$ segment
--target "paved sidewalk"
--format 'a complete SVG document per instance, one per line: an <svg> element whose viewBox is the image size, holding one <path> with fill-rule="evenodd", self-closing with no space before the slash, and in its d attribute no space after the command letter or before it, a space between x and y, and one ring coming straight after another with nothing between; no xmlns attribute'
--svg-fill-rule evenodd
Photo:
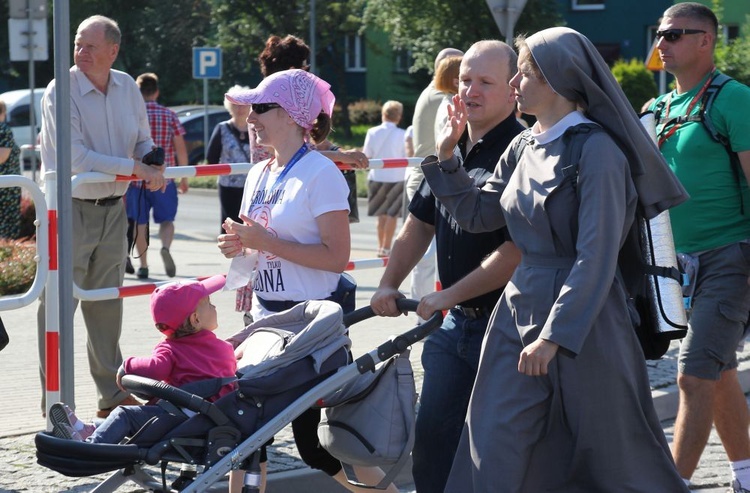
<svg viewBox="0 0 750 493"><path fill-rule="evenodd" d="M45 420L41 417L36 344L36 304L21 309L0 313L10 332L11 343L0 355L0 393L3 397L3 416L0 422L0 492L26 492L89 491L109 475L81 478L69 478L38 466L35 459L34 434L45 428ZM191 198L182 200L177 221L177 235L171 251L178 266L178 277L194 277L226 272L229 263L216 252L214 215L218 215L218 203L209 202L194 190ZM270 450L268 493L281 492L344 491L329 478L306 468L297 455L290 432L287 427L279 434ZM160 336L151 324L147 297L126 299L122 341L123 354L147 355ZM677 400L675 383L677 342L663 360L648 363L655 404L667 435L671 436ZM710 441L694 479L695 491L726 493L730 475L723 451L716 435L712 433ZM75 321L75 392L78 414L84 418L94 417L95 398L85 354L85 331L79 309ZM390 336L408 330L414 324L415 316L392 319L375 318L356 325L351 330L355 355L371 350ZM211 298L217 306L219 315L219 336L227 337L243 326L241 314L234 312L234 293L218 293ZM362 213L363 222L352 226L353 258L374 258L374 222ZM357 306L365 306L378 284L383 268L352 271L358 282ZM750 343L740 356L742 361L740 372L745 390L750 392ZM412 356L418 390L421 385L421 342L413 347ZM166 280L158 254L150 256L153 281ZM402 491L412 491L411 479L407 470L397 482ZM126 276L126 284L138 284L134 276ZM117 491L137 491L131 483ZM159 246L158 239L152 237L152 245ZM195 201L195 208L182 207Z"/></svg>

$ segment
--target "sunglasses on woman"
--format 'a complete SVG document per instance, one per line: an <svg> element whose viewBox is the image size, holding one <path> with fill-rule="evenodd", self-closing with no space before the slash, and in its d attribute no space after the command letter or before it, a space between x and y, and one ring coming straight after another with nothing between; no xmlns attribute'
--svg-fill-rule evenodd
<svg viewBox="0 0 750 493"><path fill-rule="evenodd" d="M257 103L250 105L252 111L253 111L257 114L263 114L273 109L282 107L276 103Z"/></svg>
<svg viewBox="0 0 750 493"><path fill-rule="evenodd" d="M657 38L664 38L668 42L673 43L680 39L682 35L687 34L696 34L705 33L705 30L693 29L668 29L661 31L656 31Z"/></svg>

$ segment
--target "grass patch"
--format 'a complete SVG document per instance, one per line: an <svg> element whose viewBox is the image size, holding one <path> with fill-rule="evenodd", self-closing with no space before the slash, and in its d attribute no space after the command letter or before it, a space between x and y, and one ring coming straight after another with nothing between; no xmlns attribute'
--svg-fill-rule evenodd
<svg viewBox="0 0 750 493"><path fill-rule="evenodd" d="M204 189L217 189L217 176L202 176L198 177L188 177L189 188Z"/></svg>
<svg viewBox="0 0 750 493"><path fill-rule="evenodd" d="M367 130L372 127L372 125L362 124L351 126L352 136L351 138L346 138L342 132L337 132L334 130L329 136L329 140L335 143L345 149L349 149L356 148L361 150L364 144L364 141Z"/></svg>

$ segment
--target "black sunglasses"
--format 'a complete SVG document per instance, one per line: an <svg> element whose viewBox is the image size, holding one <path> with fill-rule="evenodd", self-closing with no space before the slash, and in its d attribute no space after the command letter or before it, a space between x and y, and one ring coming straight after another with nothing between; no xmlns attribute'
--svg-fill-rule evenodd
<svg viewBox="0 0 750 493"><path fill-rule="evenodd" d="M661 31L656 31L657 38L664 38L668 42L675 42L680 39L683 34L695 34L706 33L706 31L697 29L669 29Z"/></svg>
<svg viewBox="0 0 750 493"><path fill-rule="evenodd" d="M258 103L250 105L252 111L253 111L257 114L263 114L273 109L277 108L281 108L281 105L274 103Z"/></svg>

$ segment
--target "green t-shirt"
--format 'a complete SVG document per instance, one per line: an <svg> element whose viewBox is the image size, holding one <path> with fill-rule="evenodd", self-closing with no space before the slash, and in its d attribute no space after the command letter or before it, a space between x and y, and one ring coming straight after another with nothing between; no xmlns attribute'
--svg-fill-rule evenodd
<svg viewBox="0 0 750 493"><path fill-rule="evenodd" d="M701 122L684 122L661 146L661 151L670 167L690 195L689 200L670 210L671 220L676 250L685 253L704 251L733 243L750 237L750 194L744 174L740 171L740 186L733 170L728 154L721 144L713 140ZM721 90L712 105L710 116L718 132L729 137L733 151L740 152L750 150L750 88L736 81L730 81ZM683 94L671 93L659 97L651 108L671 94L669 117L685 115L689 105L707 80L703 79L695 88ZM699 100L690 114L698 115L700 110ZM657 125L657 133L663 136L662 125ZM745 215L741 215L741 206L744 202ZM667 116L665 106L661 113L663 118Z"/></svg>

